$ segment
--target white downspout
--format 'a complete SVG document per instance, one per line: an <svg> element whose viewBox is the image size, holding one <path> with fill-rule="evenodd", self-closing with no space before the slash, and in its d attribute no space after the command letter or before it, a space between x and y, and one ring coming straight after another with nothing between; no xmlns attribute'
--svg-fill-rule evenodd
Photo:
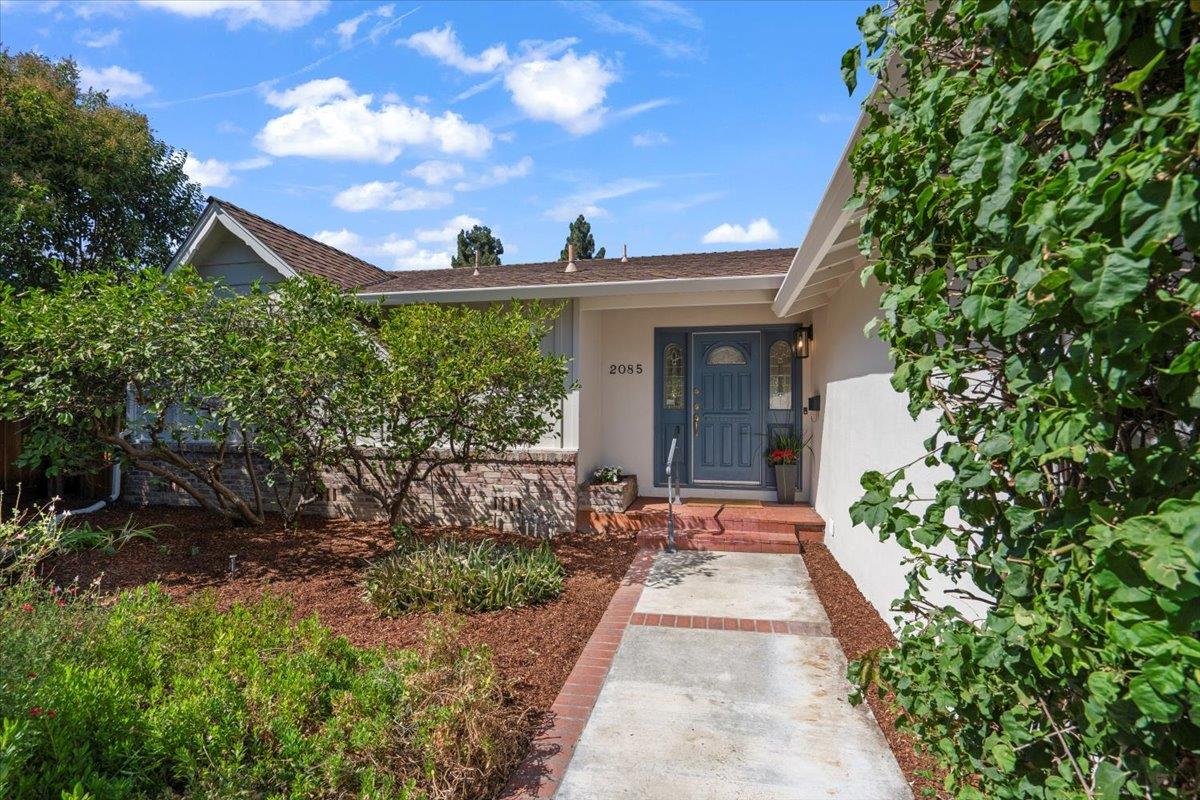
<svg viewBox="0 0 1200 800"><path fill-rule="evenodd" d="M69 517L92 513L101 509L107 505L116 502L120 496L121 486L121 468L118 460L111 468L112 482L112 492L109 498L100 500L84 508L64 511L55 516L55 524L60 523Z"/></svg>

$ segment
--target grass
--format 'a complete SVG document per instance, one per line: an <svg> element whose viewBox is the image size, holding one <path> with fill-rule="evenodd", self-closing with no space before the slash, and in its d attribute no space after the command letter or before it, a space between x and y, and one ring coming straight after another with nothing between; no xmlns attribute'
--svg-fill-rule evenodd
<svg viewBox="0 0 1200 800"><path fill-rule="evenodd" d="M442 611L471 612L492 611L544 603L560 595L563 588L564 569L549 546L544 542L534 548L501 545L489 539L472 543L446 538L425 542L409 537L401 537L395 553L373 564L366 575L367 598L385 614L400 614L418 611Z"/></svg>
<svg viewBox="0 0 1200 800"><path fill-rule="evenodd" d="M4 798L219 798L481 798L493 795L524 749L520 716L507 702L487 649L455 647L453 632L435 631L423 652L354 647L311 618L295 621L287 602L269 598L220 612L209 595L185 604L174 603L152 584L101 605L94 596L58 592L26 579L0 592L0 794Z"/></svg>

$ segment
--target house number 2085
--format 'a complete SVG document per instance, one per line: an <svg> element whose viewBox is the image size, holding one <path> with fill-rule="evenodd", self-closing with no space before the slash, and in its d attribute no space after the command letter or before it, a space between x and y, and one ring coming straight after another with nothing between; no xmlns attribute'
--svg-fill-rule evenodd
<svg viewBox="0 0 1200 800"><path fill-rule="evenodd" d="M628 374L642 374L644 370L642 364L609 364L609 375L619 374L623 375Z"/></svg>

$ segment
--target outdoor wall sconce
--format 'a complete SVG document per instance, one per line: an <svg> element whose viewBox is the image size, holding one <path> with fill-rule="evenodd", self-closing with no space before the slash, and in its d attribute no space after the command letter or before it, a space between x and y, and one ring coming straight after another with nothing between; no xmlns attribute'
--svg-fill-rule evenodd
<svg viewBox="0 0 1200 800"><path fill-rule="evenodd" d="M800 326L794 334L793 347L795 356L800 359L805 359L809 357L811 348L811 343L813 336L813 328L810 324L809 326Z"/></svg>

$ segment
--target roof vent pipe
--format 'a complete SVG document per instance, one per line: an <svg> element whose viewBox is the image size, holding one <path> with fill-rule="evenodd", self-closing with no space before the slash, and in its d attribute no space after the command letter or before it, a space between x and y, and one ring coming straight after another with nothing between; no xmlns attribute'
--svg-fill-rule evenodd
<svg viewBox="0 0 1200 800"><path fill-rule="evenodd" d="M627 245L623 243L623 253L621 259L620 258L621 263L628 263L627 249Z"/></svg>
<svg viewBox="0 0 1200 800"><path fill-rule="evenodd" d="M574 260L575 256L575 249L573 243L568 243L568 262L564 270L567 273L572 273L578 271Z"/></svg>
<svg viewBox="0 0 1200 800"><path fill-rule="evenodd" d="M473 276L479 276L480 274L479 270L480 262L480 255L477 249L475 253L474 263L474 267Z"/></svg>

